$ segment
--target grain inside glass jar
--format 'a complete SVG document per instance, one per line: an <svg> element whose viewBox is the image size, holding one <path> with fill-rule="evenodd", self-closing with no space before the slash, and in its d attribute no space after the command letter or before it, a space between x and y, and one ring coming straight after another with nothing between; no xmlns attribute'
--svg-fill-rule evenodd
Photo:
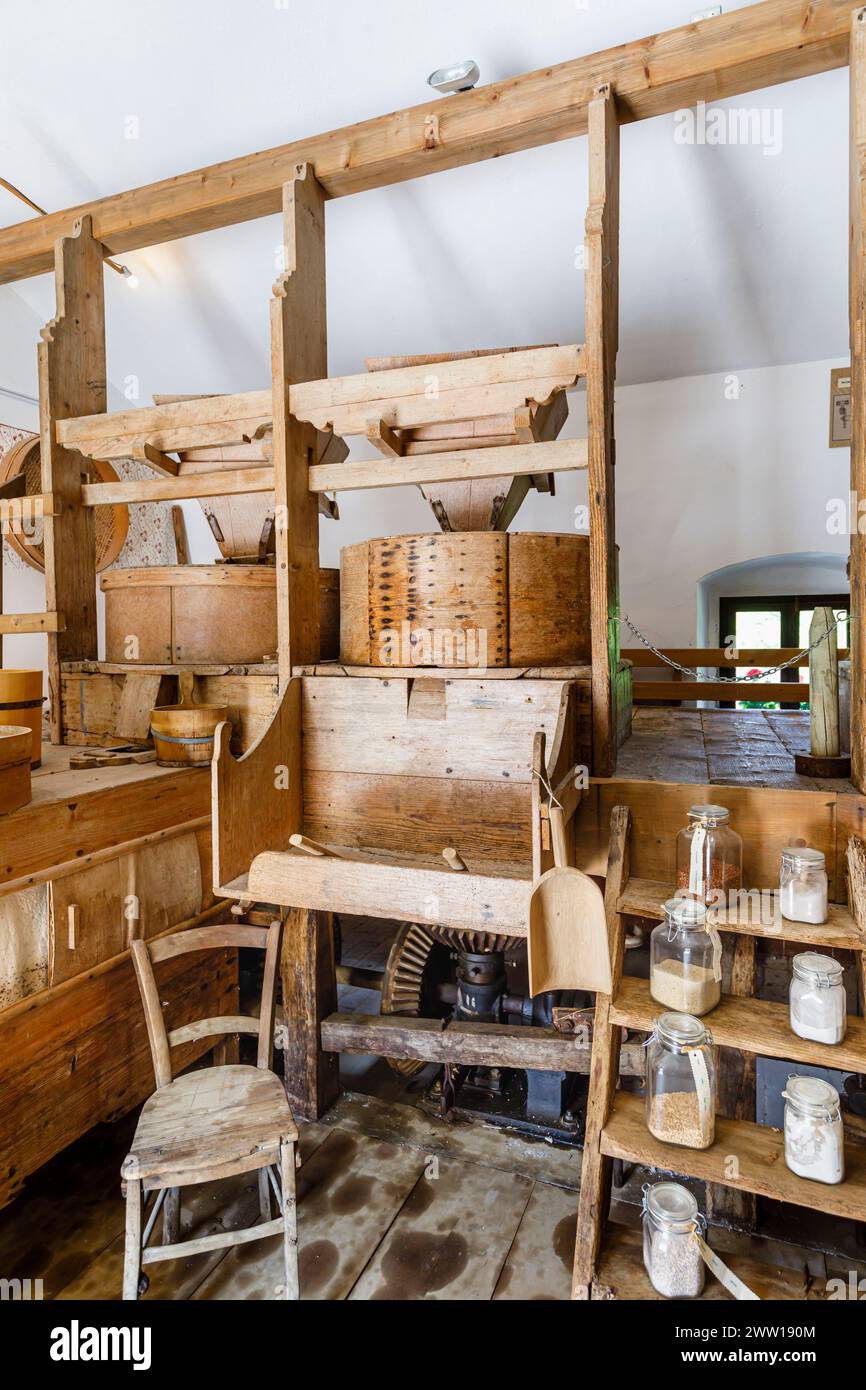
<svg viewBox="0 0 866 1390"><path fill-rule="evenodd" d="M718 1004L721 996L722 964L722 947L718 932L708 924L706 906L700 900L677 896L664 904L664 919L652 932L650 947L650 994L656 1002L674 1011L699 1016L707 1013Z"/></svg>
<svg viewBox="0 0 866 1390"><path fill-rule="evenodd" d="M645 1185L643 1191L643 1255L645 1268L655 1291L665 1298L698 1298L704 1289L705 1267L696 1238L702 1222L695 1197L681 1184L672 1181Z"/></svg>
<svg viewBox="0 0 866 1390"><path fill-rule="evenodd" d="M678 893L687 894L715 908L727 907L730 894L742 886L742 840L729 823L730 814L727 808L713 804L696 804L688 811L688 824L678 833L676 851Z"/></svg>
<svg viewBox="0 0 866 1390"><path fill-rule="evenodd" d="M706 1149L714 1142L716 1082L712 1037L699 1018L684 1013L666 1012L657 1018L647 1046L646 1102L646 1124L651 1133L662 1142L695 1149Z"/></svg>

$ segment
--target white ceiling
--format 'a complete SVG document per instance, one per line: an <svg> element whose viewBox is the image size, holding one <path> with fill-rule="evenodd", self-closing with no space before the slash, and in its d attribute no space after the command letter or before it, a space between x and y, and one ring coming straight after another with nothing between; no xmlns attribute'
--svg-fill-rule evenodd
<svg viewBox="0 0 866 1390"><path fill-rule="evenodd" d="M430 99L424 78L431 68L470 55L478 60L485 83L686 23L699 0L436 0L148 0L39 0L39 4L0 0L0 173L52 210ZM675 143L672 115L623 129L620 382L627 383L847 355L847 72L842 70L728 103L782 110L784 146L775 158L754 146L686 146ZM328 209L330 371L362 371L364 355L583 338L582 277L573 264L586 205L586 141L576 140L333 202ZM140 279L137 291L109 272L109 375L116 388L135 376L143 404L153 391L238 390L264 386L268 379L267 302L274 275L279 219L270 218L123 256ZM51 278L43 276L0 291L0 307L17 293L43 321L54 311ZM0 189L0 225L20 221L26 210ZM130 115L140 121L137 141L123 135Z"/></svg>

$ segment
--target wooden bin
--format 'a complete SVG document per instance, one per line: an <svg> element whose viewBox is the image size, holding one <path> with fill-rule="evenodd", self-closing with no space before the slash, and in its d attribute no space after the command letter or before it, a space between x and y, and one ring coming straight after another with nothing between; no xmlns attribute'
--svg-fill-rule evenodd
<svg viewBox="0 0 866 1390"><path fill-rule="evenodd" d="M0 724L0 813L7 813L18 809L31 801L31 728L23 725Z"/></svg>
<svg viewBox="0 0 866 1390"><path fill-rule="evenodd" d="M264 565L216 564L110 570L100 578L106 605L106 660L111 663L173 664L191 662L239 664L260 662L266 658L274 659L277 651L276 580L275 568ZM320 570L321 659L335 659L338 653L339 601L339 574L335 569Z"/></svg>
<svg viewBox="0 0 866 1390"><path fill-rule="evenodd" d="M525 667L587 664L590 660L589 542L586 536L546 533L457 532L381 538L346 547L341 552L340 608L341 620L340 657L346 665L408 667Z"/></svg>
<svg viewBox="0 0 866 1390"><path fill-rule="evenodd" d="M31 734L30 762L32 767L39 767L41 760L43 688L44 677L42 670L4 669L0 672L0 723L5 725L26 726Z"/></svg>

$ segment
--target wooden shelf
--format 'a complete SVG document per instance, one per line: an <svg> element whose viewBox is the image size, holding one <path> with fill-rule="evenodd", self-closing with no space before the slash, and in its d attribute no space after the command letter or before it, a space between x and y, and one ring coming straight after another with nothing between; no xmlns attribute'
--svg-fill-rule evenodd
<svg viewBox="0 0 866 1390"><path fill-rule="evenodd" d="M866 950L866 941L859 931L849 910L840 904L830 904L828 921L821 926L782 919L781 929L750 921L747 915L727 921L721 929L762 938L797 942L825 950L839 949ZM673 884L635 878L630 878L617 902L618 912L662 919L664 903L675 894Z"/></svg>
<svg viewBox="0 0 866 1390"><path fill-rule="evenodd" d="M601 1134L601 1152L609 1157L734 1188L857 1221L866 1221L866 1145L846 1142L846 1180L833 1186L798 1177L785 1166L782 1131L747 1121L733 1121L716 1116L716 1140L710 1148L700 1151L662 1143L651 1134L645 1123L644 1098L620 1092L617 1096L612 1113ZM739 1177L731 1177L732 1157L737 1161Z"/></svg>
<svg viewBox="0 0 866 1390"><path fill-rule="evenodd" d="M642 1231L608 1222L605 1240L592 1290L592 1299L666 1301L652 1286L643 1264ZM732 1257L720 1249L719 1256L762 1300L796 1300L819 1299L826 1297L826 1287L823 1281L813 1279L801 1269L788 1269L739 1255ZM705 1290L698 1302L733 1300L732 1296L714 1276L707 1271Z"/></svg>
<svg viewBox="0 0 866 1390"><path fill-rule="evenodd" d="M833 1046L802 1039L790 1029L788 1005L747 997L723 996L719 1005L701 1020L708 1026L715 1044L732 1047L755 1054L857 1072L866 1072L866 1019L849 1015L846 1037L842 1043ZM611 1023L650 1032L655 1020L667 1007L651 998L648 980L624 977L611 1008L610 1017Z"/></svg>

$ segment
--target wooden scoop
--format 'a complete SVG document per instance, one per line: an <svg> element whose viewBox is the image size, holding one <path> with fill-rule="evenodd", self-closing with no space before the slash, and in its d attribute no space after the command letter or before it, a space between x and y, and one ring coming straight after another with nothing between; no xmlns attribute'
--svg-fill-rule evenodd
<svg viewBox="0 0 866 1390"><path fill-rule="evenodd" d="M533 888L529 905L528 941L529 984L532 997L550 990L573 990L584 989L609 994L613 988L603 894L593 880L579 870L571 867L555 867L544 873Z"/></svg>
<svg viewBox="0 0 866 1390"><path fill-rule="evenodd" d="M551 990L588 990L611 994L612 982L607 926L603 894L591 878L569 864L570 844L562 806L552 797L548 812L554 865L537 880L530 896L528 918L528 958L530 995L534 996ZM534 747L534 766L544 768L544 734L538 733Z"/></svg>

